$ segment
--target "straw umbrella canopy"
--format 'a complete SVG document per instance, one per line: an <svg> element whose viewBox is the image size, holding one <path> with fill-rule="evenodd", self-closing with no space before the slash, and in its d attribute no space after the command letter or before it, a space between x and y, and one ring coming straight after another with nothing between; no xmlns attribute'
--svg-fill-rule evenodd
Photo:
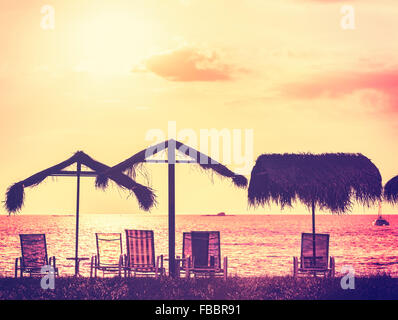
<svg viewBox="0 0 398 320"><path fill-rule="evenodd" d="M19 212L23 206L25 198L25 187L34 187L38 185L50 176L68 176L77 177L76 221L75 265L75 273L77 276L79 263L78 248L79 222L80 183L80 177L96 177L101 172L107 171L110 167L93 159L82 151L78 151L70 158L58 164L37 173L24 180L18 182L10 186L6 193L5 207L9 214ZM120 187L128 190L135 195L139 203L140 208L147 211L155 204L155 196L151 188L142 185L136 182L126 175L119 172L115 172L108 177ZM68 171L64 169L76 163L77 171ZM92 170L90 171L83 171L81 167L82 165Z"/></svg>
<svg viewBox="0 0 398 320"><path fill-rule="evenodd" d="M384 199L391 203L392 204L398 204L398 176L396 176L387 182L384 188Z"/></svg>
<svg viewBox="0 0 398 320"><path fill-rule="evenodd" d="M102 187L106 186L111 175L121 172L127 172L130 176L135 177L136 170L139 165L146 162L153 163L164 163L168 164L168 195L169 215L168 219L169 227L169 274L175 277L175 163L195 163L205 170L210 170L222 177L230 178L235 186L242 188L247 187L247 181L246 177L235 173L223 165L206 155L180 142L173 139L168 140L149 147L139 152L122 162L97 177L97 185ZM167 148L167 160L159 160L151 159L151 157ZM180 160L176 159L176 152L186 156L189 160Z"/></svg>
<svg viewBox="0 0 398 320"><path fill-rule="evenodd" d="M372 205L381 198L382 190L382 180L379 170L369 159L361 154L331 153L327 154L264 154L259 157L251 173L251 178L248 190L248 196L249 204L255 206L263 206L272 202L278 204L282 208L292 206L295 201L300 201L312 211L312 225L313 239L315 243L315 209L328 210L334 213L343 213L351 209L354 201L366 206ZM313 245L314 254L315 258L315 245Z"/></svg>

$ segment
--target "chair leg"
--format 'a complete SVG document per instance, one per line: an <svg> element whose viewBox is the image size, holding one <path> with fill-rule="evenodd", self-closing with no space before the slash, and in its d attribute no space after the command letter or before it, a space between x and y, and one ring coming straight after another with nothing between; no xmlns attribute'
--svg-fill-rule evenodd
<svg viewBox="0 0 398 320"><path fill-rule="evenodd" d="M54 271L54 275L57 276L58 276L58 271L56 265L56 258L57 257L54 256L50 257L50 261L49 262Z"/></svg>
<svg viewBox="0 0 398 320"><path fill-rule="evenodd" d="M298 273L298 259L297 257L293 257L293 277L297 277Z"/></svg>
<svg viewBox="0 0 398 320"><path fill-rule="evenodd" d="M123 256L122 254L119 258L118 272L118 276L121 277L122 275L123 258Z"/></svg>
<svg viewBox="0 0 398 320"><path fill-rule="evenodd" d="M15 261L15 278L19 277L18 276L18 258L16 258Z"/></svg>
<svg viewBox="0 0 398 320"><path fill-rule="evenodd" d="M93 274L93 268L94 258L92 255L91 259L90 268L90 278L92 278Z"/></svg>
<svg viewBox="0 0 398 320"><path fill-rule="evenodd" d="M190 271L191 261L191 257L187 257L185 261L185 274L186 278L190 278Z"/></svg>
<svg viewBox="0 0 398 320"><path fill-rule="evenodd" d="M97 257L96 255L94 261L95 259L94 263L95 261L94 276L96 279L97 277L98 266L97 263Z"/></svg>
<svg viewBox="0 0 398 320"><path fill-rule="evenodd" d="M227 280L228 272L228 258L226 257L224 257L224 278L225 282Z"/></svg>
<svg viewBox="0 0 398 320"><path fill-rule="evenodd" d="M335 276L335 261L334 257L330 257L330 277L334 278Z"/></svg>
<svg viewBox="0 0 398 320"><path fill-rule="evenodd" d="M160 261L160 256L157 256L156 260L155 271L155 278L158 278L159 265Z"/></svg>

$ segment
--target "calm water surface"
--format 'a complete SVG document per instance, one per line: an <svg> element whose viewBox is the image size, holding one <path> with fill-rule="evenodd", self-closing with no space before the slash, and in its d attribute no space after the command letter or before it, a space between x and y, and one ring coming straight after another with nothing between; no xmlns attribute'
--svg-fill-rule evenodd
<svg viewBox="0 0 398 320"><path fill-rule="evenodd" d="M182 246L182 232L194 230L219 230L221 234L222 256L229 256L229 273L243 276L264 275L287 275L292 273L292 257L300 254L301 232L311 232L311 215L245 215L217 217L180 215L176 217L176 253L181 256ZM337 272L344 265L352 265L358 275L381 273L385 272L398 277L398 216L385 216L390 222L390 227L376 227L371 224L375 216L353 214L340 216L321 214L317 216L317 232L330 233L330 254L335 257ZM15 258L20 256L19 233L46 233L49 255L55 255L62 275L73 275L73 264L65 258L74 256L75 216L45 216L19 215L17 216L0 216L0 276L12 276ZM95 252L95 232L124 232L124 229L151 229L155 231L155 249L157 255L162 254L167 255L168 251L167 216L146 214L126 215L82 215L80 221L80 256L91 257ZM81 273L86 276L89 272L89 262L81 262Z"/></svg>

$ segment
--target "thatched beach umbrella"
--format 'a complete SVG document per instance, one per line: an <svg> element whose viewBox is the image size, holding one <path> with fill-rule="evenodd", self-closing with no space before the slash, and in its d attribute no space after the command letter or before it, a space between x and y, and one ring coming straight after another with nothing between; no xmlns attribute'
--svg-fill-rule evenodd
<svg viewBox="0 0 398 320"><path fill-rule="evenodd" d="M264 154L259 157L251 173L251 178L248 190L249 203L255 206L268 204L272 201L281 206L282 209L287 206L291 207L296 200L300 201L312 210L312 226L313 238L315 243L315 208L329 210L334 213L343 213L351 209L354 200L363 205L369 206L381 198L382 190L382 181L380 173L376 166L367 158L361 154L351 154L337 153L335 154ZM314 254L315 258L315 245L313 245Z"/></svg>
<svg viewBox="0 0 398 320"><path fill-rule="evenodd" d="M384 188L384 199L391 203L392 204L398 204L398 176L396 176L387 182Z"/></svg>
<svg viewBox="0 0 398 320"><path fill-rule="evenodd" d="M130 175L134 177L137 166L145 162L154 163L168 163L168 203L169 215L168 219L169 235L169 274L175 277L175 163L198 163L202 169L208 170L210 169L217 174L223 177L231 178L234 184L238 187L247 187L247 180L244 176L236 174L223 165L204 154L184 144L173 139L171 139L155 145L141 151L124 161L113 167L102 175L98 175L96 184L103 187L107 185L108 177L119 172L127 171ZM167 149L167 160L154 160L150 159L153 155ZM176 160L176 151L188 157L188 160Z"/></svg>
<svg viewBox="0 0 398 320"><path fill-rule="evenodd" d="M78 243L79 227L79 213L80 191L80 177L96 177L101 172L107 171L110 167L95 160L90 157L82 151L78 151L70 158L56 165L37 173L26 179L16 183L9 187L6 193L5 209L11 214L20 211L24 203L24 189L27 187L33 187L38 185L50 176L62 176L77 177L76 221L76 232L75 255L75 274L78 275L79 269ZM151 189L136 182L129 177L119 172L115 172L109 176L119 187L130 190L136 197L142 210L148 210L155 204L155 195ZM76 163L77 171L68 171L64 169ZM93 171L83 171L81 167L83 165L87 167Z"/></svg>

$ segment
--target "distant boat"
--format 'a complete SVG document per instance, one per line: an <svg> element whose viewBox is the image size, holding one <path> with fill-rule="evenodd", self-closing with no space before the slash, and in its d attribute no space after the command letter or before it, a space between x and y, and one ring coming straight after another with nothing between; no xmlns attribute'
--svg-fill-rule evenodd
<svg viewBox="0 0 398 320"><path fill-rule="evenodd" d="M377 219L373 221L373 225L378 226L389 226L389 222L384 218L382 216L382 205L380 200L379 205L378 213L378 217Z"/></svg>
<svg viewBox="0 0 398 320"><path fill-rule="evenodd" d="M376 226L389 226L389 222L381 216L380 216L375 220L374 220L373 224Z"/></svg>

